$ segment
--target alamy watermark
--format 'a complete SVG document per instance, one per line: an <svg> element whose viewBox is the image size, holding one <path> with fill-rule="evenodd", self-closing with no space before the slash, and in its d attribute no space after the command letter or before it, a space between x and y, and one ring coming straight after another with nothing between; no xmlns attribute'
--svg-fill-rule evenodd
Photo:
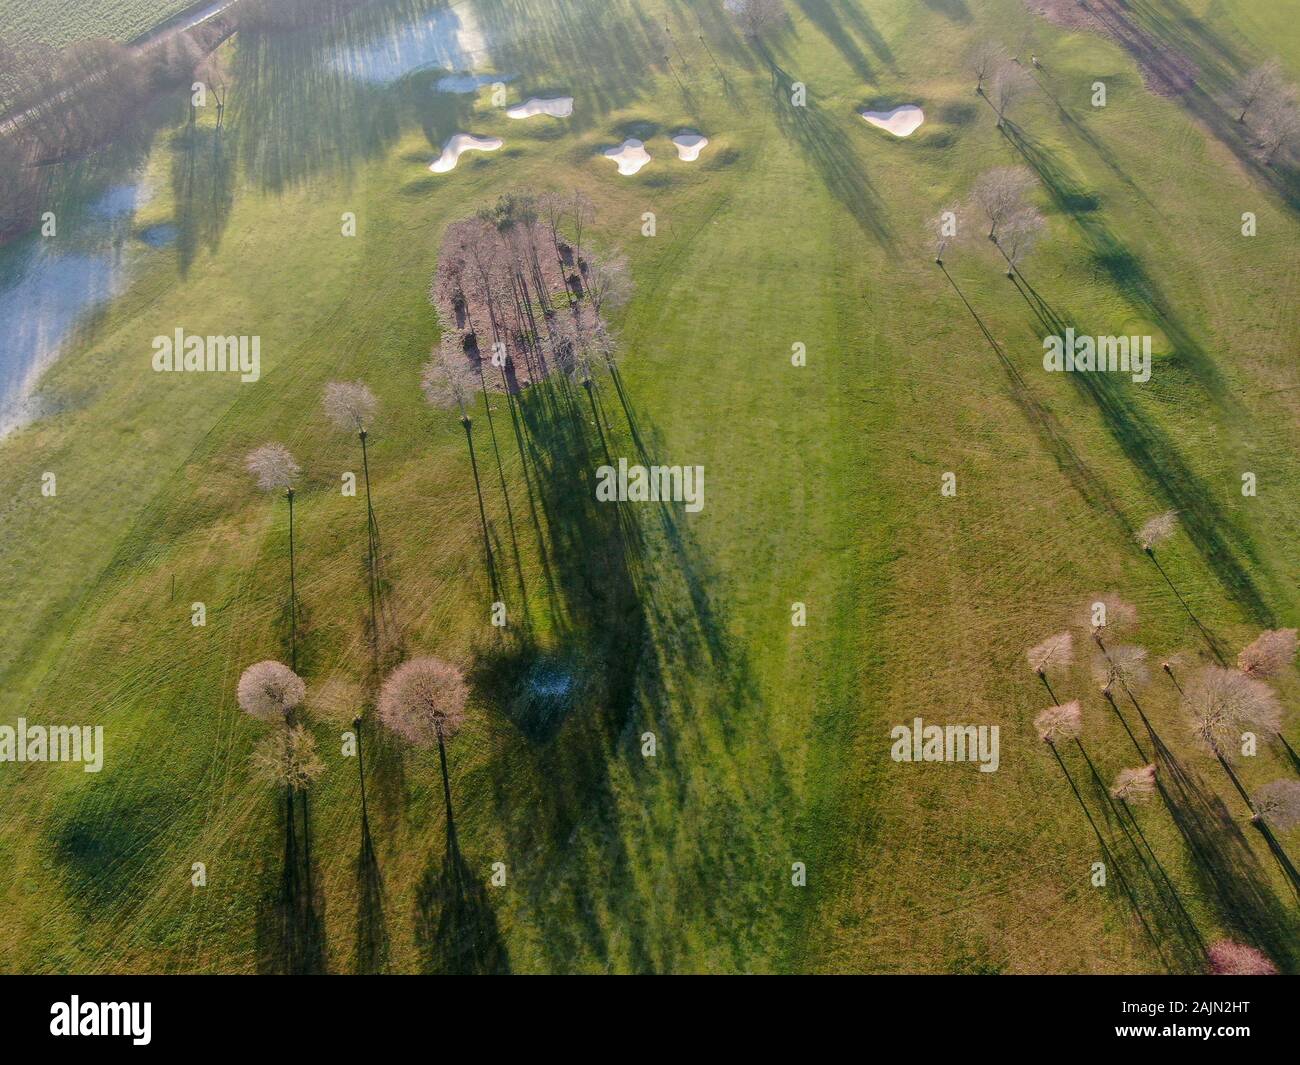
<svg viewBox="0 0 1300 1065"><path fill-rule="evenodd" d="M153 338L152 345L153 350L152 367L157 372L224 372L239 373L241 381L247 383L256 382L260 376L260 336L208 335L186 334L182 327L177 327L173 335L160 335Z"/></svg>
<svg viewBox="0 0 1300 1065"><path fill-rule="evenodd" d="M1072 327L1067 327L1064 336L1052 335L1043 338L1043 368L1049 372L1129 372L1134 383L1145 383L1151 377L1152 347L1152 336L1077 336Z"/></svg>
<svg viewBox="0 0 1300 1065"><path fill-rule="evenodd" d="M999 769L1000 759L999 726L959 724L926 724L917 716L911 725L899 724L891 729L890 736L894 741L890 754L893 761L900 762L979 762L979 772L990 773Z"/></svg>
<svg viewBox="0 0 1300 1065"><path fill-rule="evenodd" d="M704 466L691 466L629 465L627 458L619 458L617 466L603 465L596 470L596 500L603 502L684 502L686 512L699 512L704 506Z"/></svg>
<svg viewBox="0 0 1300 1065"><path fill-rule="evenodd" d="M102 769L104 751L102 726L53 725L29 725L24 717L19 717L16 726L0 724L0 762L81 762L85 772L98 772Z"/></svg>

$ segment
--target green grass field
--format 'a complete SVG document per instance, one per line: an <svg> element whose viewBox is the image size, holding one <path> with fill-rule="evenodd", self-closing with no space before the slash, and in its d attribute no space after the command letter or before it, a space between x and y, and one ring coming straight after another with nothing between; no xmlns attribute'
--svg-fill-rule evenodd
<svg viewBox="0 0 1300 1065"><path fill-rule="evenodd" d="M191 0L80 0L74 4L50 0L0 0L0 35L17 40L30 39L56 46L94 37L104 37L123 42L132 40L169 18L193 5Z"/></svg>
<svg viewBox="0 0 1300 1065"><path fill-rule="evenodd" d="M284 507L252 489L243 456L266 439L287 443L305 470L295 517L308 692L365 701L365 505L337 487L360 457L320 411L325 382L362 377L381 398L370 460L394 613L406 651L450 657L484 679L448 752L460 854L477 888L455 902L511 971L1150 972L1163 965L1116 890L1089 886L1097 839L1031 724L1046 702L1023 649L1073 621L1098 592L1133 600L1154 662L1177 650L1205 654L1194 625L1132 536L1151 513L1179 509L1184 528L1159 559L1202 623L1230 649L1300 617L1298 213L1182 103L1147 91L1133 57L1107 37L1053 26L1015 0L789 2L794 24L762 54L733 33L719 2L483 0L472 5L514 99L572 90L574 118L510 121L481 94L434 98L425 72L385 90L352 83L328 64L322 41L381 33L406 10L394 3L327 33L230 40L231 106L225 134L162 125L145 153L154 196L136 224L176 223L175 246L131 245L136 280L83 328L41 385L59 411L1 441L0 721L103 723L108 751L98 776L57 765L0 765L0 969L44 972L257 971L277 964L263 921L282 852L281 803L248 769L259 726L234 703L242 668L286 653ZM507 514L480 398L474 440L514 627L530 618L536 643L519 653L492 629L474 480L457 416L424 403L418 380L438 333L426 295L444 226L520 189L582 189L598 206L593 242L630 256L637 294L618 318L622 396L603 370L596 387L614 453L707 468L704 511L629 507L622 532L584 496L585 459L536 391L518 405L535 448L522 463L503 396L492 405L512 512ZM367 786L382 892L360 874L356 762L339 756L345 717L312 725L329 768L310 798L316 891L328 970L447 968L446 827L436 755L407 753L368 725ZM922 225L993 166L1031 165L1051 231L1022 269L1041 305L1007 279L991 247L964 250L938 269ZM1190 14L1219 78L1276 53L1300 77L1300 29L1278 2L1150 0L1140 6L1157 32L1182 33ZM1094 385L1041 369L1042 306L1085 331L1166 337L1150 385ZM151 339L180 327L191 333L259 333L263 376L258 384L150 372ZM1001 769L889 761L889 730L913 717L1000 725ZM1015 135L999 133L962 57L982 35L1042 59L1041 88L1014 107ZM1139 822L1207 941L1233 931L1159 802L1138 811ZM1158 668L1142 704L1169 744L1243 818L1226 778L1193 743ZM1084 701L1088 751L1107 779L1135 755L1083 669L1057 692ZM581 680L561 719L541 729L511 685L535 654ZM457 129L504 137L505 148L431 176L427 164ZM927 122L905 141L865 125L857 108L920 103ZM626 178L598 150L640 135L654 162ZM699 163L678 163L667 137L687 125L711 138ZM1289 772L1270 746L1240 768L1252 788ZM1284 898L1287 885L1249 829L1259 882ZM1241 212L1257 212L1259 236L1240 237ZM1241 497L1242 471L1258 475L1258 497ZM807 83L807 108L789 106L794 81ZM1289 707L1300 695L1294 671L1280 683ZM357 237L340 236L342 213L356 212ZM207 626L190 626L191 603L206 603ZM791 886L791 863L807 864L807 887ZM57 473L57 497L40 495L43 472ZM807 604L807 627L790 625L793 602ZM1099 78L1109 105L1089 106Z"/></svg>

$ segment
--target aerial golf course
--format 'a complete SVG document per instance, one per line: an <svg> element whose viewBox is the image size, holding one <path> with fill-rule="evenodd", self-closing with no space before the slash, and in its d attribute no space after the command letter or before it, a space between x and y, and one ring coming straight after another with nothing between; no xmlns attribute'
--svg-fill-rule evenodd
<svg viewBox="0 0 1300 1065"><path fill-rule="evenodd" d="M752 26L721 0L372 0L303 26L252 20L225 35L204 62L221 89L193 107L189 82L152 94L129 132L46 167L57 236L22 231L0 248L4 436L0 436L0 724L103 726L103 766L0 762L0 970L7 972L1153 973L1206 971L1225 941L1288 973L1300 969L1295 808L1300 682L1292 658L1247 669L1241 649L1300 622L1300 180L1294 145L1238 114L1242 80L1273 59L1282 84L1300 84L1300 21L1273 0L1094 0L1092 22L1063 0L787 0L781 18ZM313 750L289 797L265 757L284 729L241 703L241 674L266 660L292 666L306 692L288 717ZM1150 341L1150 374L1044 371L1044 337L1065 330ZM399 727L395 670L428 657L455 669L461 701L438 735ZM916 721L998 727L998 764L891 757L891 730ZM258 372L158 372L155 340L184 335L258 338ZM597 468L628 463L702 469L702 503L597 496ZM1198 728L1197 702L1213 678L1248 677L1255 715ZM291 453L293 501L259 487L249 454L271 443ZM160 3L85 31L128 41L176 12ZM1119 772L1152 763L1159 789L1133 804L1111 791ZM1001 231L980 193L1002 171L1018 198ZM30 8L0 0L0 39L32 32ZM1058 734L1035 719L1077 699ZM971 60L991 44L987 77Z"/></svg>

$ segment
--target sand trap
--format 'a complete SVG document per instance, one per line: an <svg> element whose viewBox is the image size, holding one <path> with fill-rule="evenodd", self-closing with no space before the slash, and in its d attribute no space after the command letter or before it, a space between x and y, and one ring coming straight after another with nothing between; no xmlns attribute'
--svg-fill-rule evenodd
<svg viewBox="0 0 1300 1065"><path fill-rule="evenodd" d="M899 137L907 137L919 127L925 119L922 108L910 104L900 106L886 112L864 110L859 113L869 124L885 130Z"/></svg>
<svg viewBox="0 0 1300 1065"><path fill-rule="evenodd" d="M573 101L572 97L563 96L551 98L531 98L524 103L509 107L506 111L506 115L512 119L525 119L539 114L543 114L555 117L569 117L572 113Z"/></svg>
<svg viewBox="0 0 1300 1065"><path fill-rule="evenodd" d="M709 143L708 138L696 133L681 133L671 137L672 141L677 148L679 160L684 161L694 161L698 159L700 153Z"/></svg>
<svg viewBox="0 0 1300 1065"><path fill-rule="evenodd" d="M651 157L645 149L642 141L635 138L628 138L620 147L606 149L603 153L605 157L615 160L617 164L619 175L634 175L645 165L651 161Z"/></svg>
<svg viewBox="0 0 1300 1065"><path fill-rule="evenodd" d="M482 151L493 151L502 147L504 141L495 137L479 137L466 133L457 133L446 142L441 157L430 166L430 170L435 173L445 173L454 169L462 152L475 150Z"/></svg>

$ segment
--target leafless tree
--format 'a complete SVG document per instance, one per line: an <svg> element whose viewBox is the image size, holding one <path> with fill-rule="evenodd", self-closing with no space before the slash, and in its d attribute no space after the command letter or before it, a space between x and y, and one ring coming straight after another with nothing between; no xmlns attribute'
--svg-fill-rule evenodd
<svg viewBox="0 0 1300 1065"><path fill-rule="evenodd" d="M1137 625L1137 611L1135 606L1113 593L1093 597L1086 606L1082 619L1085 630L1091 634L1096 642L1101 643L1103 638L1132 631Z"/></svg>
<svg viewBox="0 0 1300 1065"><path fill-rule="evenodd" d="M300 468L289 451L284 445L272 442L261 446L250 452L246 459L246 465L249 471L254 474L259 488L265 491L287 491L292 489L300 472Z"/></svg>
<svg viewBox="0 0 1300 1065"><path fill-rule="evenodd" d="M1264 679L1276 676L1293 663L1297 652L1297 628L1267 630L1241 651L1237 660L1238 669L1248 676L1257 679Z"/></svg>
<svg viewBox="0 0 1300 1065"><path fill-rule="evenodd" d="M1064 704L1049 707L1036 716L1034 724L1041 740L1053 746L1065 739L1076 739L1082 732L1082 717L1080 703L1076 700Z"/></svg>
<svg viewBox="0 0 1300 1065"><path fill-rule="evenodd" d="M1285 92L1287 87L1280 62L1275 57L1250 70L1241 78L1235 91L1240 110L1237 122L1244 122L1249 111L1258 103Z"/></svg>
<svg viewBox="0 0 1300 1065"><path fill-rule="evenodd" d="M621 252L597 259L588 272L588 292L596 312L618 308L630 299L633 289L633 281L626 257Z"/></svg>
<svg viewBox="0 0 1300 1065"><path fill-rule="evenodd" d="M1271 164L1283 149L1290 150L1300 139L1300 110L1294 90L1289 89L1284 93L1280 93L1261 102L1258 108L1257 128L1260 146L1266 164Z"/></svg>
<svg viewBox="0 0 1300 1065"><path fill-rule="evenodd" d="M1254 796L1254 804L1256 815L1276 830L1285 832L1300 825L1300 781L1285 779L1278 779L1257 790Z"/></svg>
<svg viewBox="0 0 1300 1065"><path fill-rule="evenodd" d="M1073 634L1067 630L1052 635L1026 652L1030 667L1039 677L1048 677L1062 673L1070 667L1073 661Z"/></svg>
<svg viewBox="0 0 1300 1065"><path fill-rule="evenodd" d="M1140 646L1120 644L1102 650L1094 655L1092 666L1093 675L1102 693L1110 693L1116 683L1131 694L1145 685L1149 679L1146 650Z"/></svg>
<svg viewBox="0 0 1300 1065"><path fill-rule="evenodd" d="M1001 128L1008 110L1012 103L1035 85L1034 77L1020 64L1013 62L1005 62L997 69L993 76L991 98L997 117L997 126Z"/></svg>
<svg viewBox="0 0 1300 1065"><path fill-rule="evenodd" d="M1027 205L1026 197L1035 184L1033 176L1025 167L1004 167L987 171L976 181L971 193L974 204L990 222L989 239L995 239L998 226Z"/></svg>
<svg viewBox="0 0 1300 1065"><path fill-rule="evenodd" d="M296 573L294 507L295 492L293 487L300 473L300 468L287 448L278 443L272 442L254 449L246 458L246 467L255 477L259 488L265 491L283 491L287 502L289 523L288 530L289 554L290 656L292 668L297 668L296 647L297 620L296 597Z"/></svg>
<svg viewBox="0 0 1300 1065"><path fill-rule="evenodd" d="M269 783L296 791L306 791L325 770L325 765L318 756L315 738L303 725L299 724L283 729L276 729L261 739L254 750L252 761L255 774Z"/></svg>
<svg viewBox="0 0 1300 1065"><path fill-rule="evenodd" d="M735 20L744 35L752 39L758 39L772 32L786 20L786 12L783 0L725 0L724 7Z"/></svg>
<svg viewBox="0 0 1300 1065"><path fill-rule="evenodd" d="M1003 222L1001 231L997 236L997 244L1007 260L1007 276L1012 277L1023 261L1030 253L1040 237L1046 225L1046 220L1036 208L1027 205L1008 216Z"/></svg>
<svg viewBox="0 0 1300 1065"><path fill-rule="evenodd" d="M327 416L338 428L359 433L365 433L373 419L377 406L377 401L370 389L361 381L349 382L332 382L326 385L323 404Z"/></svg>
<svg viewBox="0 0 1300 1065"><path fill-rule="evenodd" d="M1009 61L1009 57L1005 47L999 42L992 39L985 38L977 41L968 54L968 67L977 77L977 93L982 94L984 82Z"/></svg>
<svg viewBox="0 0 1300 1065"><path fill-rule="evenodd" d="M1136 535L1136 540L1145 552L1149 552L1173 536L1178 529L1177 511L1170 510L1151 518L1146 521Z"/></svg>
<svg viewBox="0 0 1300 1065"><path fill-rule="evenodd" d="M1156 789L1156 766L1151 764L1142 767L1120 769L1110 790L1111 796L1129 803L1140 803L1148 801Z"/></svg>
<svg viewBox="0 0 1300 1065"><path fill-rule="evenodd" d="M266 660L247 667L242 673L237 686L237 700L244 711L258 720L284 722L294 710L303 703L306 691L304 681L289 667L275 660Z"/></svg>
<svg viewBox="0 0 1300 1065"><path fill-rule="evenodd" d="M408 742L418 746L429 746L456 733L464 722L468 689L460 670L450 663L432 656L410 659L396 668L383 683L377 705L380 721Z"/></svg>

